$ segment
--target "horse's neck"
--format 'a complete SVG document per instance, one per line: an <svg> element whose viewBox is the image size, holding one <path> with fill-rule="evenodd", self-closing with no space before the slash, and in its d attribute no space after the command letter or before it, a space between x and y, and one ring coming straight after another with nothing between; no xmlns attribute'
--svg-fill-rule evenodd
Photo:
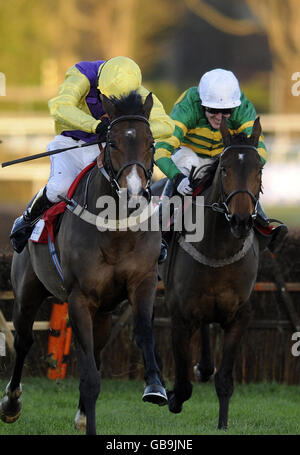
<svg viewBox="0 0 300 455"><path fill-rule="evenodd" d="M91 180L89 187L88 207L92 211L97 214L103 209L108 209L112 219L118 219L120 211L120 198L108 179L105 176L99 169L95 169L95 174Z"/></svg>
<svg viewBox="0 0 300 455"><path fill-rule="evenodd" d="M93 172L95 173L92 178L89 187L89 201L88 201L91 206L91 208L96 209L97 206L99 206L98 202L99 198L105 196L107 199L108 195L113 201L114 199L115 204L118 204L118 196L116 192L112 187L108 179L102 173L100 169L94 167Z"/></svg>

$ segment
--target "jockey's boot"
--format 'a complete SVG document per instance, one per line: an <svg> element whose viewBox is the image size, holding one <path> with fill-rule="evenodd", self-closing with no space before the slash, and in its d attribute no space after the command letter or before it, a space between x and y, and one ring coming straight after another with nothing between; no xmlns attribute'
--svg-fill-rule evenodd
<svg viewBox="0 0 300 455"><path fill-rule="evenodd" d="M259 246L261 251L268 247L271 252L277 251L281 248L283 241L285 237L288 232L287 226L283 223L273 219L269 219L263 209L262 205L258 201L257 211L257 215L254 226L257 236L259 242ZM273 227L271 224L272 220L280 223L277 227Z"/></svg>
<svg viewBox="0 0 300 455"><path fill-rule="evenodd" d="M164 225L162 217L163 216L162 209L162 202L160 202L159 207L159 224L160 228L162 231L162 235L161 250L160 255L158 261L159 264L164 263L167 258L167 254L168 246L167 239L169 231L165 231L164 233L163 229ZM163 190L161 197L172 197L172 196L174 192L174 185L172 181L168 179Z"/></svg>
<svg viewBox="0 0 300 455"><path fill-rule="evenodd" d="M46 187L43 187L34 197L29 204L27 208L21 216L16 219L13 225L10 236L11 243L14 249L17 253L21 253L25 246L32 232L33 228L36 223L41 217L45 211L53 205L48 199L46 195Z"/></svg>

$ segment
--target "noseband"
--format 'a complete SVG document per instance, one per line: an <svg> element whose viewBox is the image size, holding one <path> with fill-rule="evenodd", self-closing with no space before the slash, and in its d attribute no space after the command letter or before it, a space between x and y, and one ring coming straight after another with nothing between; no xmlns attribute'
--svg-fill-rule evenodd
<svg viewBox="0 0 300 455"><path fill-rule="evenodd" d="M237 189L233 191L227 196L224 191L221 175L221 171L219 174L219 184L221 199L220 203L216 203L212 204L213 210L218 211L224 213L226 218L229 222L232 216L230 212L228 205L230 201L235 195L240 193L244 193L249 195L254 205L254 211L252 215L252 219L256 219L257 215L258 205L258 196L255 196L250 190L246 189ZM247 145L243 144L241 145L235 144L237 145L231 145L225 148L221 154L220 159L225 152L232 149L242 148L253 149L258 153L257 148L251 145Z"/></svg>
<svg viewBox="0 0 300 455"><path fill-rule="evenodd" d="M151 147L152 154L151 159L150 169L146 169L143 163L137 160L132 160L125 164L116 172L113 167L111 158L110 149L112 144L111 137L111 131L113 127L121 122L126 121L140 121L144 123L148 126L150 131L150 126L149 122L147 118L141 115L125 115L116 118L111 122L109 126L107 131L106 144L104 151L104 167L109 177L110 183L113 189L119 194L121 189L118 182L121 176L125 169L133 165L136 165L142 168L146 178L146 186L145 191L150 195L150 188L151 180L153 172L154 160L154 140Z"/></svg>

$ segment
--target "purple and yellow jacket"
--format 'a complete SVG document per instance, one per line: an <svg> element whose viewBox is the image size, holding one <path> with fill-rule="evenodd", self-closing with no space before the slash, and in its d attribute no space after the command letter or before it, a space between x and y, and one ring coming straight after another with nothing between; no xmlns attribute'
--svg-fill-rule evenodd
<svg viewBox="0 0 300 455"><path fill-rule="evenodd" d="M97 88L99 68L104 62L104 60L92 61L94 62L85 61L78 63L67 71L64 82L59 87L57 96L49 101L50 114L54 117L56 134L60 134L89 142L97 139L95 132L101 117L105 113L98 96ZM175 128L175 124L171 118L166 114L162 105L156 96L153 94L153 106L149 119L151 129L154 139L158 139L166 138L173 134ZM137 90L144 101L149 92L147 89L142 86Z"/></svg>

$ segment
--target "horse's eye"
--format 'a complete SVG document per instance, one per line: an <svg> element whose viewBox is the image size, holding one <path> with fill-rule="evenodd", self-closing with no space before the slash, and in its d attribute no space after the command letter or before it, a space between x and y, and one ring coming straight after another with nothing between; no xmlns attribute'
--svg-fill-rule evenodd
<svg viewBox="0 0 300 455"><path fill-rule="evenodd" d="M148 140L149 139L145 144L147 148L151 151L154 149L155 145L155 143L152 137L150 138L149 136Z"/></svg>
<svg viewBox="0 0 300 455"><path fill-rule="evenodd" d="M221 167L221 171L223 176L227 176L227 172L225 167Z"/></svg>
<svg viewBox="0 0 300 455"><path fill-rule="evenodd" d="M114 141L110 141L109 144L110 148L117 148L116 143Z"/></svg>

